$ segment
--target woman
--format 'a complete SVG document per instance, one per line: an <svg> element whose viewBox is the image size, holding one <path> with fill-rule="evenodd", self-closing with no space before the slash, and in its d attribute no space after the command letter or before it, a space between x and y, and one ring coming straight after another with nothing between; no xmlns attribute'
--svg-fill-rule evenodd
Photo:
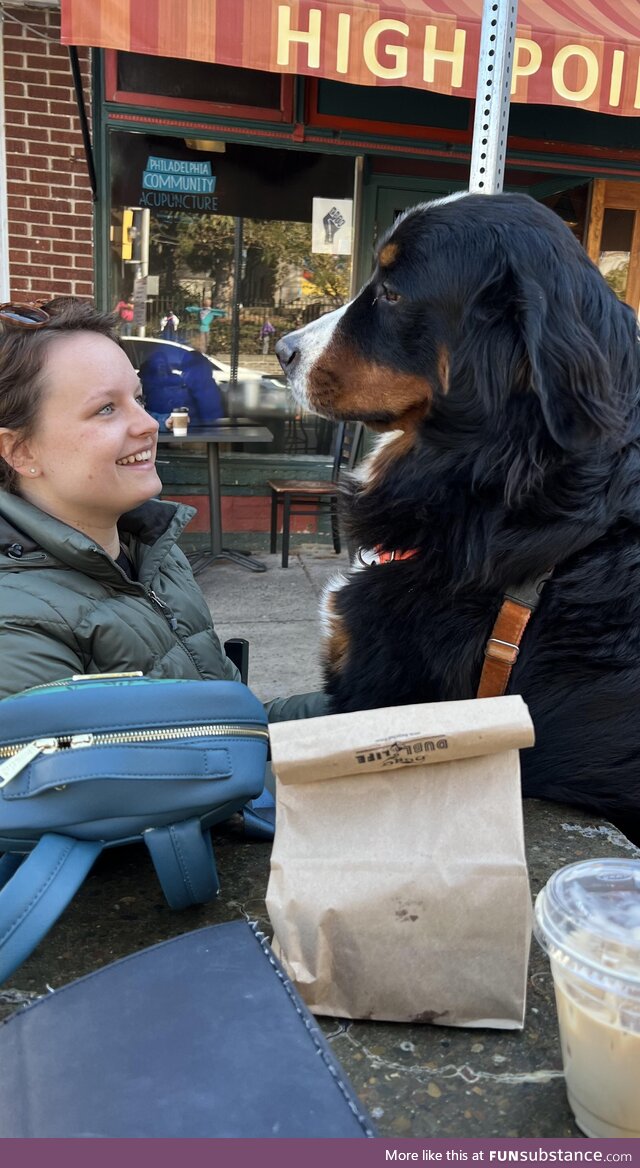
<svg viewBox="0 0 640 1168"><path fill-rule="evenodd" d="M60 298L43 307L0 306L0 660L0 697L76 674L139 670L149 677L237 679L237 670L222 651L206 602L176 541L193 514L192 508L155 498L162 486L155 467L158 422L145 411L138 375L117 342L113 319L85 302ZM274 700L268 707L271 719L304 717L326 712L323 694L312 694Z"/></svg>

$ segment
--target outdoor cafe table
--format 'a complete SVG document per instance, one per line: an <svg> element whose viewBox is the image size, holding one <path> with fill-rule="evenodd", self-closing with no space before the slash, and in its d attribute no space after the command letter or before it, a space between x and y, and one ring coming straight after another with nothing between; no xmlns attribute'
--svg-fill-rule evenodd
<svg viewBox="0 0 640 1168"><path fill-rule="evenodd" d="M190 428L186 436L177 436L167 430L158 434L158 444L174 446L187 443L206 444L207 452L211 542L210 552L205 556L198 556L193 570L197 570L217 560L228 560L254 571L266 571L266 564L247 553L223 547L222 536L221 495L219 449L220 444L234 445L252 443L271 443L274 437L268 427L236 424L222 424L217 426Z"/></svg>
<svg viewBox="0 0 640 1168"><path fill-rule="evenodd" d="M547 958L533 940L529 967L526 1021L522 1032L320 1018L320 1025L382 1137L580 1137L566 1099L551 975ZM272 933L264 902L269 872L270 844L244 840L234 822L215 831L214 844L222 892L212 904L176 913L167 906L144 847L106 850L58 923L25 964L0 989L0 1017L6 1017L32 996L44 994L113 960L192 929L239 918L256 919L268 938ZM629 842L605 820L563 805L524 800L524 827L531 891L534 897L555 869L577 860L638 853ZM83 1058L100 1057L100 1053L83 1050Z"/></svg>

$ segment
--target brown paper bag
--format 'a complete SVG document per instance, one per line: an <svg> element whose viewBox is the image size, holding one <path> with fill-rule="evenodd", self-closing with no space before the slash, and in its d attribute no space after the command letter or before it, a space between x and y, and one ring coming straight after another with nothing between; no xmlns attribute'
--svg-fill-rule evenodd
<svg viewBox="0 0 640 1168"><path fill-rule="evenodd" d="M521 697L507 697L391 708L274 724L270 728L273 764L276 774L277 824L267 896L276 952L307 1005L317 1014L462 1026L522 1028L531 923L531 900L524 852L518 747L533 745L533 726Z"/></svg>

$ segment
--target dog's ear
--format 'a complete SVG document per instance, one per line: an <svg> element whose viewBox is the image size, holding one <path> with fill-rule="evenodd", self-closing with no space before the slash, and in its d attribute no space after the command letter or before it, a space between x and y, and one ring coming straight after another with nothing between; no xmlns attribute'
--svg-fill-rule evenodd
<svg viewBox="0 0 640 1168"><path fill-rule="evenodd" d="M516 319L524 346L529 369L528 388L537 395L548 430L556 443L564 450L578 452L606 437L620 438L623 427L619 402L620 386L615 384L616 375L607 354L611 333L610 313L619 307L597 289L597 305L589 303L582 286L579 295L569 273L556 287L545 289L541 282L514 272L516 287ZM589 321L596 322L596 327L589 327Z"/></svg>

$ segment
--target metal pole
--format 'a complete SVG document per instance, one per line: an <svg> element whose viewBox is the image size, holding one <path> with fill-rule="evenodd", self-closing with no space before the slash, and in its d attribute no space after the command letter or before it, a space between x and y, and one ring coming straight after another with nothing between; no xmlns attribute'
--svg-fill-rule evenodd
<svg viewBox="0 0 640 1168"><path fill-rule="evenodd" d="M9 229L8 206L7 173L5 117L4 34L4 16L0 10L0 296L2 303L11 299L10 284L9 253Z"/></svg>
<svg viewBox="0 0 640 1168"><path fill-rule="evenodd" d="M359 278L361 243L361 225L363 190L364 156L359 154L354 161L354 174L352 232L353 244L349 296L350 300L354 299L359 289Z"/></svg>
<svg viewBox="0 0 640 1168"><path fill-rule="evenodd" d="M238 361L240 336L239 303L241 289L243 258L243 219L239 216L235 219L234 236L234 270L231 338L230 371L230 385L237 384Z"/></svg>
<svg viewBox="0 0 640 1168"><path fill-rule="evenodd" d="M469 183L469 192L490 194L499 193L503 187L514 45L518 0L484 0L479 58L471 165Z"/></svg>

